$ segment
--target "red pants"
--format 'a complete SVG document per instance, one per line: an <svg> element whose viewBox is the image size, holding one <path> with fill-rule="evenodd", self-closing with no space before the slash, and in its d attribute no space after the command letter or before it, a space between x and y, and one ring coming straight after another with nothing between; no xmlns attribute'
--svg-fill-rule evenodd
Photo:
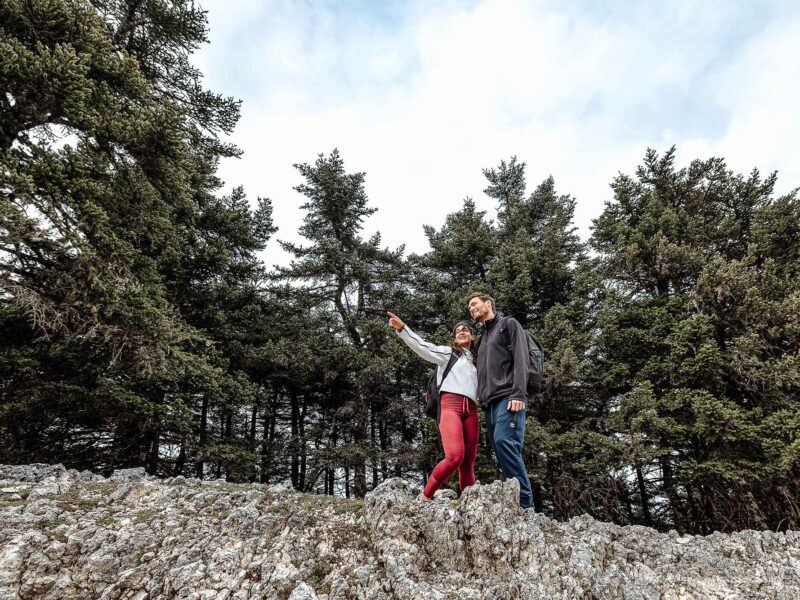
<svg viewBox="0 0 800 600"><path fill-rule="evenodd" d="M479 423L477 406L474 401L465 396L443 392L441 396L441 409L439 426L445 457L434 469L424 489L425 496L431 498L439 487L457 470L459 471L459 485L461 490L475 483L474 466L477 453L477 446L479 434Z"/></svg>

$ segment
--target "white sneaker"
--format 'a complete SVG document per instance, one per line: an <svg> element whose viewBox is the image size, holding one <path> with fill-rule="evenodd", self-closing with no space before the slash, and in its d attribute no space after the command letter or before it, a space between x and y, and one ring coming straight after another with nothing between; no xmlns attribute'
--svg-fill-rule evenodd
<svg viewBox="0 0 800 600"><path fill-rule="evenodd" d="M440 489L435 492L434 498L446 498L452 500L457 499L458 495L454 490L448 489Z"/></svg>

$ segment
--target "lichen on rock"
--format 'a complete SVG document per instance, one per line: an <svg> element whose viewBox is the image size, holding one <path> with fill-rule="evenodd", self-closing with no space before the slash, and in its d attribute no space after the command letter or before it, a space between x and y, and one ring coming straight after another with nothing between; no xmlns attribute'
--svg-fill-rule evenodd
<svg viewBox="0 0 800 600"><path fill-rule="evenodd" d="M300 494L285 486L246 485L178 478L159 480L132 469L108 477L68 470L59 465L0 466L0 598L105 598L109 599L208 598L233 599L268 598L297 600L451 598L791 598L800 597L800 532L773 533L748 531L702 537L663 534L644 527L620 527L583 516L564 523L519 508L517 480L472 486L458 499L442 493L431 503L420 503L410 485L401 479L388 479L367 496L364 502Z"/></svg>

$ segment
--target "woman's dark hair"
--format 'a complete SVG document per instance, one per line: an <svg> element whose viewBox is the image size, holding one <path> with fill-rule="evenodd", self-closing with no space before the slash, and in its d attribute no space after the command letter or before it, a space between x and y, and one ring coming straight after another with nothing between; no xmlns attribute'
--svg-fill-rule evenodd
<svg viewBox="0 0 800 600"><path fill-rule="evenodd" d="M475 332L472 326L467 321L458 321L452 329L451 344L451 348L456 355L460 357L463 353L463 349L456 341L456 331L463 326L467 328L473 334L473 339L470 344L469 349L472 354L473 362L475 359L475 354L474 352L475 342L474 338Z"/></svg>

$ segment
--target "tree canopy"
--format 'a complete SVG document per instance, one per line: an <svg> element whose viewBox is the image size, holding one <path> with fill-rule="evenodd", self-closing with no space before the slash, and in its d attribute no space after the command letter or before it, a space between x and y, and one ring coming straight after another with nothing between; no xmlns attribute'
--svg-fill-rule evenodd
<svg viewBox="0 0 800 600"><path fill-rule="evenodd" d="M431 249L419 255L384 246L380 235L364 236L364 225L377 209L365 192L366 173L350 173L337 149L295 166L304 215L300 243L279 242L293 259L285 266L267 269L262 256L275 231L270 199L249 199L241 186L225 193L216 168L240 150L220 140L236 126L240 102L206 90L190 55L208 36L205 13L188 0L6 0L0 11L0 210L0 462L54 462L106 472L119 467L143 466L152 474L262 482L289 481L297 490L359 497L391 475L422 483L440 456L437 425L422 415L420 396L431 367L409 352L386 324L386 310L394 310L429 340L446 345L453 323L468 317L464 298L475 289L493 294L501 311L515 317L542 340L546 353L545 389L529 401L525 451L537 509L561 519L587 513L605 520L696 533L747 528L778 529L800 527L800 202L795 193L775 196L776 174L733 173L719 157L677 166L675 149L645 151L641 166L623 165L589 240L581 241L574 224L576 199L560 190L552 176L529 186L525 163L512 157L484 170L486 195L497 203L495 212L481 211L470 197L442 222L423 225ZM501 476L482 439L476 475L484 482Z"/></svg>

